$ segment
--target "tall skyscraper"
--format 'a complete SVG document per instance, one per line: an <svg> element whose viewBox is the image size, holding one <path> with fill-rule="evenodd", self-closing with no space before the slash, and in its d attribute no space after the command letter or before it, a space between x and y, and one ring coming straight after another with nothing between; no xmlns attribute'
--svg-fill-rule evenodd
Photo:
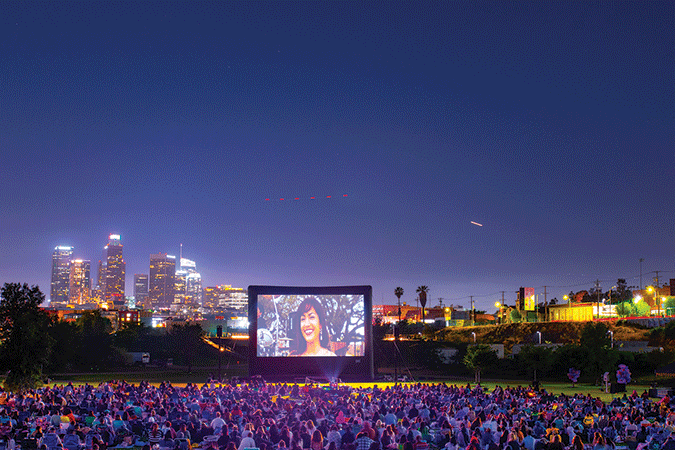
<svg viewBox="0 0 675 450"><path fill-rule="evenodd" d="M186 300L190 303L196 306L202 306L202 298L203 292L201 275L197 271L192 273L188 273L186 283Z"/></svg>
<svg viewBox="0 0 675 450"><path fill-rule="evenodd" d="M201 276L196 270L196 262L185 258L180 258L180 269L176 271L175 288L176 288L175 297L175 303L180 304L196 305L201 306L202 298L202 291Z"/></svg>
<svg viewBox="0 0 675 450"><path fill-rule="evenodd" d="M154 308L163 309L169 309L174 300L175 284L175 273L176 265L175 256L159 253L150 255L149 298L150 305Z"/></svg>
<svg viewBox="0 0 675 450"><path fill-rule="evenodd" d="M93 295L92 296L99 302L103 302L105 297L106 275L106 264L103 260L99 260L97 270L97 280Z"/></svg>
<svg viewBox="0 0 675 450"><path fill-rule="evenodd" d="M174 303L182 305L186 304L186 297L187 275L188 275L187 271L182 268L178 268L175 273L174 292Z"/></svg>
<svg viewBox="0 0 675 450"><path fill-rule="evenodd" d="M69 303L81 305L90 302L91 292L90 265L90 261L82 260L71 260L69 282Z"/></svg>
<svg viewBox="0 0 675 450"><path fill-rule="evenodd" d="M145 308L147 305L148 296L149 290L149 279L147 274L134 274L134 294L136 305L141 305Z"/></svg>
<svg viewBox="0 0 675 450"><path fill-rule="evenodd" d="M73 251L73 247L67 246L56 246L52 255L52 264L50 298L51 302L67 302L69 289L70 264Z"/></svg>
<svg viewBox="0 0 675 450"><path fill-rule="evenodd" d="M122 255L123 246L120 241L120 235L114 234L110 234L108 245L105 246L106 259L105 278L105 300L108 302L124 302L125 296L125 273L126 265Z"/></svg>

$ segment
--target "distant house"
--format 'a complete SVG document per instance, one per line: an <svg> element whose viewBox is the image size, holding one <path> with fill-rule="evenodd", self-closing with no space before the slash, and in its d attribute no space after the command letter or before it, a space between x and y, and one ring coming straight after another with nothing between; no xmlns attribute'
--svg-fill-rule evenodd
<svg viewBox="0 0 675 450"><path fill-rule="evenodd" d="M564 303L566 304L549 305L549 320L554 321L576 321L580 322L593 320L593 303L570 303L572 304Z"/></svg>

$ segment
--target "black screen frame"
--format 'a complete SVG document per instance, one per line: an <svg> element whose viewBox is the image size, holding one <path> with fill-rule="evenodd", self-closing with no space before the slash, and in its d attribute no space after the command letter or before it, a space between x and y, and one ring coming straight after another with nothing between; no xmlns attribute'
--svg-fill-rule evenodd
<svg viewBox="0 0 675 450"><path fill-rule="evenodd" d="M338 378L348 380L370 381L374 379L373 349L372 340L372 286L273 286L253 285L248 287L249 344L248 352L249 360L249 376L261 376L270 380L289 380L305 377L321 378L325 379ZM257 334L258 326L258 297L265 295L311 295L320 296L343 295L362 295L364 303L364 354L360 356L325 356L319 357L257 356L258 338Z"/></svg>

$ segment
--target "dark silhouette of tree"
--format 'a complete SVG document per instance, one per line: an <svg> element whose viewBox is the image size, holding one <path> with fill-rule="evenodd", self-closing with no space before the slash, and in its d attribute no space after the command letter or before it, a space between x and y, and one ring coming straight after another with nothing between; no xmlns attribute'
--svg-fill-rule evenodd
<svg viewBox="0 0 675 450"><path fill-rule="evenodd" d="M85 311L80 318L76 321L78 337L78 360L81 366L88 370L101 370L109 367L112 359L113 347L112 325L109 319L102 316L100 310L95 310L91 311Z"/></svg>
<svg viewBox="0 0 675 450"><path fill-rule="evenodd" d="M49 333L52 339L53 345L48 365L44 368L46 373L59 373L76 371L82 369L79 365L80 361L78 353L78 347L80 339L76 323L62 320L56 322L50 328Z"/></svg>
<svg viewBox="0 0 675 450"><path fill-rule="evenodd" d="M466 367L474 371L476 383L480 383L481 374L486 368L493 367L497 364L498 360L497 354L491 347L486 344L477 344L469 347L463 361Z"/></svg>
<svg viewBox="0 0 675 450"><path fill-rule="evenodd" d="M9 371L5 381L5 387L12 391L23 392L41 385L43 367L47 364L53 340L48 332L53 322L47 313L38 306L44 301L44 295L37 286L30 287L26 284L12 283L5 283L1 291L0 308L0 361L4 369Z"/></svg>
<svg viewBox="0 0 675 450"><path fill-rule="evenodd" d="M401 313L400 304L400 299L404 293L404 291L402 287L396 287L394 293L398 300L398 321L400 318Z"/></svg>
<svg viewBox="0 0 675 450"><path fill-rule="evenodd" d="M429 286L424 285L417 287L416 292L419 296L419 300L422 307L422 320L424 323L424 310L426 305L427 299L427 294L429 290Z"/></svg>
<svg viewBox="0 0 675 450"><path fill-rule="evenodd" d="M187 367L187 372L191 372L193 366L195 361L195 356L202 341L203 331L200 324L194 324L187 323L183 324L176 324L171 327L169 333L172 339L173 347L177 350L180 361Z"/></svg>
<svg viewBox="0 0 675 450"><path fill-rule="evenodd" d="M398 342L400 335L401 308L400 299L404 293L403 287L396 287L394 293L397 298L397 318L396 327L394 331L396 341Z"/></svg>
<svg viewBox="0 0 675 450"><path fill-rule="evenodd" d="M148 327L143 324L133 323L128 323L121 326L114 335L114 345L127 351L132 351L140 345L143 346L142 342L146 341L150 330Z"/></svg>
<svg viewBox="0 0 675 450"><path fill-rule="evenodd" d="M553 353L551 349L532 345L526 345L522 347L521 351L518 355L518 360L521 361L527 370L532 372L534 381L538 381L538 377L545 376L550 369L553 363Z"/></svg>
<svg viewBox="0 0 675 450"><path fill-rule="evenodd" d="M628 288L627 284L626 279L617 279L616 288L616 294L618 298L615 303L628 301L632 301L633 295L632 291Z"/></svg>
<svg viewBox="0 0 675 450"><path fill-rule="evenodd" d="M618 355L609 349L611 341L608 331L608 327L603 323L597 323L589 322L582 330L580 337L580 345L588 349L587 358L584 365L592 376L600 377L606 371L610 371L617 361Z"/></svg>

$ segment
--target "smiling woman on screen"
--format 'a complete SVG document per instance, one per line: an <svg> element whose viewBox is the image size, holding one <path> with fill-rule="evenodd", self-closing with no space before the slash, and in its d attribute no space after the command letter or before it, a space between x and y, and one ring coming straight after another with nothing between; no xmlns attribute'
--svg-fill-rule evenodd
<svg viewBox="0 0 675 450"><path fill-rule="evenodd" d="M336 354L329 350L329 338L326 323L325 314L323 308L317 300L313 297L306 297L297 310L300 317L300 333L303 339L299 339L298 350L293 356L336 356Z"/></svg>

